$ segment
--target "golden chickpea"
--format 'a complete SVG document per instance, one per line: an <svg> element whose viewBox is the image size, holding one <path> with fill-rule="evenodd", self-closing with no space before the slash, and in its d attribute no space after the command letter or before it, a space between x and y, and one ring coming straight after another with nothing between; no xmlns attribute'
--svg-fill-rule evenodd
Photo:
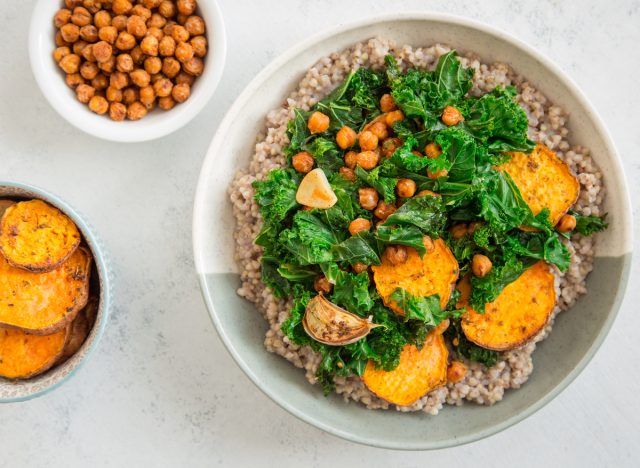
<svg viewBox="0 0 640 468"><path fill-rule="evenodd" d="M105 41L100 41L92 45L94 46L92 48L93 55L98 63L101 63L106 61L112 56L113 50L111 45Z"/></svg>
<svg viewBox="0 0 640 468"><path fill-rule="evenodd" d="M492 267L492 263L490 259L486 256L481 254L475 254L472 259L471 267L473 274L477 277L483 277L487 275L491 271Z"/></svg>
<svg viewBox="0 0 640 468"><path fill-rule="evenodd" d="M128 18L127 23L127 32L133 36L139 39L144 38L147 32L147 28L145 19L137 15L133 15Z"/></svg>
<svg viewBox="0 0 640 468"><path fill-rule="evenodd" d="M107 112L109 108L109 104L105 98L101 96L94 96L89 100L89 107L91 111L97 114L102 115Z"/></svg>
<svg viewBox="0 0 640 468"><path fill-rule="evenodd" d="M102 3L108 4L112 3L107 0L106 2L102 2L101 0L83 0L83 5L90 13L94 14L101 10L101 6L102 8Z"/></svg>
<svg viewBox="0 0 640 468"><path fill-rule="evenodd" d="M204 35L205 31L205 24L204 20L200 17L195 15L189 17L186 21L184 25L185 28L189 33L192 36Z"/></svg>
<svg viewBox="0 0 640 468"><path fill-rule="evenodd" d="M163 0L160 4L158 8L158 12L163 16L166 18L170 18L175 16L177 14L177 10L175 4L171 1L167 0Z"/></svg>
<svg viewBox="0 0 640 468"><path fill-rule="evenodd" d="M63 9L58 10L54 16L54 24L56 28L60 28L64 25L68 23L69 23L72 14L70 10L65 8Z"/></svg>
<svg viewBox="0 0 640 468"><path fill-rule="evenodd" d="M182 71L175 76L175 83L178 84L187 84L191 86L192 86L195 81L195 77L183 71Z"/></svg>
<svg viewBox="0 0 640 468"><path fill-rule="evenodd" d="M464 120L464 118L459 110L454 107L450 106L446 106L442 114L441 119L444 124L448 126L453 126Z"/></svg>
<svg viewBox="0 0 640 468"><path fill-rule="evenodd" d="M158 42L164 37L164 34L160 28L154 27L149 27L147 31L147 36L151 36L156 38Z"/></svg>
<svg viewBox="0 0 640 468"><path fill-rule="evenodd" d="M124 15L130 12L133 7L132 3L128 0L113 0L112 5L112 11L117 15Z"/></svg>
<svg viewBox="0 0 640 468"><path fill-rule="evenodd" d="M402 245L389 245L385 250L383 254L386 259L393 265L399 265L404 264L407 260L408 256L408 252L406 247Z"/></svg>
<svg viewBox="0 0 640 468"><path fill-rule="evenodd" d="M417 186L414 180L406 178L403 178L398 180L396 187L397 195L403 198L411 197L415 194Z"/></svg>
<svg viewBox="0 0 640 468"><path fill-rule="evenodd" d="M168 20L165 25L162 29L164 34L165 35L170 37L172 32L173 27L176 25L176 22L172 20Z"/></svg>
<svg viewBox="0 0 640 468"><path fill-rule="evenodd" d="M379 200L379 196L376 190L372 188L361 188L358 190L359 202L361 207L367 210L373 210L377 207Z"/></svg>
<svg viewBox="0 0 640 468"><path fill-rule="evenodd" d="M179 42L176 48L175 53L175 58L179 61L184 63L190 61L194 56L194 51L191 45L185 42Z"/></svg>
<svg viewBox="0 0 640 468"><path fill-rule="evenodd" d="M311 133L321 133L325 131L329 128L330 120L329 116L319 111L314 111L310 116L307 122L307 126Z"/></svg>
<svg viewBox="0 0 640 468"><path fill-rule="evenodd" d="M308 173L313 167L315 161L312 155L305 151L303 151L298 153L292 157L292 165L297 172L304 173Z"/></svg>
<svg viewBox="0 0 640 468"><path fill-rule="evenodd" d="M59 63L60 68L67 74L73 74L78 72L80 64L80 57L75 54L69 54L62 58Z"/></svg>
<svg viewBox="0 0 640 468"><path fill-rule="evenodd" d="M81 84L85 83L85 81L79 73L72 73L74 74L69 74L65 77L65 81L69 87L74 88L80 85Z"/></svg>
<svg viewBox="0 0 640 468"><path fill-rule="evenodd" d="M441 196L441 195L433 191L429 190L422 190L415 195L416 197L429 196Z"/></svg>
<svg viewBox="0 0 640 468"><path fill-rule="evenodd" d="M124 15L118 15L113 18L111 22L111 25L115 27L118 31L119 32L125 31L127 26L128 17Z"/></svg>
<svg viewBox="0 0 640 468"><path fill-rule="evenodd" d="M150 9L152 9L157 8L160 4L162 0L143 0L142 3L144 6Z"/></svg>
<svg viewBox="0 0 640 468"><path fill-rule="evenodd" d="M136 41L135 37L127 32L123 31L119 33L119 34L116 40L115 45L120 50L124 51L133 49L136 45Z"/></svg>
<svg viewBox="0 0 640 468"><path fill-rule="evenodd" d="M80 35L80 28L76 25L71 23L67 23L60 28L60 32L64 40L68 43L72 43L78 40Z"/></svg>
<svg viewBox="0 0 640 468"><path fill-rule="evenodd" d="M396 207L392 204L387 203L382 200L380 200L375 210L374 211L374 215L381 220L385 220L392 214L396 211Z"/></svg>
<svg viewBox="0 0 640 468"><path fill-rule="evenodd" d="M158 55L159 42L156 36L148 35L141 41L140 46L141 51L146 55L154 57Z"/></svg>
<svg viewBox="0 0 640 468"><path fill-rule="evenodd" d="M348 229L351 235L355 235L361 232L370 230L372 224L370 220L363 218L355 218L349 225Z"/></svg>
<svg viewBox="0 0 640 468"><path fill-rule="evenodd" d="M452 226L449 230L450 233L455 240L460 239L465 236L467 235L468 231L467 225L463 223L459 223Z"/></svg>
<svg viewBox="0 0 640 468"><path fill-rule="evenodd" d="M389 134L388 128L384 122L379 121L372 124L369 130L372 133L377 137L379 141L388 138Z"/></svg>
<svg viewBox="0 0 640 468"><path fill-rule="evenodd" d="M139 4L133 7L130 14L141 17L145 22L150 18L152 14L151 10L143 5Z"/></svg>
<svg viewBox="0 0 640 468"><path fill-rule="evenodd" d="M162 73L157 73L159 74L152 75L151 78L151 82L152 84L155 83L160 80L163 79L168 78Z"/></svg>
<svg viewBox="0 0 640 468"><path fill-rule="evenodd" d="M82 50L80 54L86 61L91 62L96 62L95 55L94 57L93 50L93 44L87 44Z"/></svg>
<svg viewBox="0 0 640 468"><path fill-rule="evenodd" d="M158 106L165 111L170 110L174 107L176 103L175 102L171 96L166 96L168 97L163 97L158 100Z"/></svg>
<svg viewBox="0 0 640 468"><path fill-rule="evenodd" d="M130 104L127 109L127 119L134 121L142 119L148 112L146 108L141 102L137 101Z"/></svg>
<svg viewBox="0 0 640 468"><path fill-rule="evenodd" d="M206 56L208 44L207 46L207 39L203 36L196 36L191 39L190 42L196 56L202 58Z"/></svg>
<svg viewBox="0 0 640 468"><path fill-rule="evenodd" d="M150 82L151 78L148 72L142 69L137 69L129 73L130 78L132 83L141 88L148 86Z"/></svg>
<svg viewBox="0 0 640 468"><path fill-rule="evenodd" d="M110 86L119 89L123 89L129 85L129 77L126 73L120 72L114 72L110 77Z"/></svg>
<svg viewBox="0 0 640 468"><path fill-rule="evenodd" d="M106 89L109 85L109 81L106 76L102 73L100 73L92 80L91 81L91 85L98 91Z"/></svg>
<svg viewBox="0 0 640 468"><path fill-rule="evenodd" d="M116 66L117 70L124 73L128 73L134 70L134 62L130 54L121 54L117 56L116 62Z"/></svg>
<svg viewBox="0 0 640 468"><path fill-rule="evenodd" d="M179 13L185 15L191 15L195 12L197 5L196 0L177 0L177 8Z"/></svg>
<svg viewBox="0 0 640 468"><path fill-rule="evenodd" d="M147 57L144 62L144 68L150 75L154 75L160 72L162 68L162 60L158 57Z"/></svg>
<svg viewBox="0 0 640 468"><path fill-rule="evenodd" d="M123 98L122 102L127 105L129 105L139 100L139 92L137 88L133 87L130 87L123 90Z"/></svg>
<svg viewBox="0 0 640 468"><path fill-rule="evenodd" d="M93 25L87 25L80 28L80 36L82 40L92 43L98 41L98 32L97 28Z"/></svg>
<svg viewBox="0 0 640 468"><path fill-rule="evenodd" d="M180 62L175 59L171 57L163 58L162 65L162 73L169 78L173 78L180 72L181 68Z"/></svg>
<svg viewBox="0 0 640 468"><path fill-rule="evenodd" d="M164 36L159 42L158 51L161 56L173 56L175 51L176 45L175 40L170 36Z"/></svg>
<svg viewBox="0 0 640 468"><path fill-rule="evenodd" d="M387 158L391 157L400 146L402 146L402 143L400 139L396 137L392 138L388 138L383 141L382 145L382 154Z"/></svg>
<svg viewBox="0 0 640 468"><path fill-rule="evenodd" d="M568 214L564 214L560 219L556 227L558 231L564 233L569 232L575 229L577 222L575 216Z"/></svg>
<svg viewBox="0 0 640 468"><path fill-rule="evenodd" d="M70 19L72 23L78 26L78 27L82 27L88 25L92 22L92 16L90 12L86 8L80 7L76 7L73 11L73 13Z"/></svg>
<svg viewBox="0 0 640 468"><path fill-rule="evenodd" d="M370 170L376 167L379 161L379 157L377 153L373 151L363 151L358 153L356 157L356 161L357 165L366 170Z"/></svg>
<svg viewBox="0 0 640 468"><path fill-rule="evenodd" d="M447 371L447 380L453 383L457 383L463 380L467 373L467 366L463 363L459 361L452 361L450 365L448 366Z"/></svg>
<svg viewBox="0 0 640 468"><path fill-rule="evenodd" d="M175 25L171 30L171 34L172 38L177 42L175 43L185 42L189 40L190 36L188 31L183 26L179 25Z"/></svg>
<svg viewBox="0 0 640 468"><path fill-rule="evenodd" d="M110 44L114 44L118 37L118 31L116 27L112 26L104 26L99 29L98 34L99 39Z"/></svg>
<svg viewBox="0 0 640 468"><path fill-rule="evenodd" d="M107 61L98 64L99 69L101 70L106 74L111 74L115 69L116 71L116 57L112 55Z"/></svg>
<svg viewBox="0 0 640 468"><path fill-rule="evenodd" d="M396 110L390 112L386 114L385 121L388 127L393 127L393 124L400 121L404 120L404 115L402 111L400 110Z"/></svg>
<svg viewBox="0 0 640 468"><path fill-rule="evenodd" d="M366 130L359 135L358 141L360 148L364 151L371 151L378 147L378 137L370 131Z"/></svg>
<svg viewBox="0 0 640 468"><path fill-rule="evenodd" d="M444 177L448 175L448 170L444 169L442 169L438 171L432 171L428 169L427 171L427 175L430 179L435 180L439 178L440 177Z"/></svg>
<svg viewBox="0 0 640 468"><path fill-rule="evenodd" d="M398 108L397 107L393 98L390 94L385 94L381 97L380 102L380 108L382 112L386 113L394 111Z"/></svg>
<svg viewBox="0 0 640 468"><path fill-rule="evenodd" d="M153 13L151 17L147 20L147 27L150 28L157 28L161 29L162 28L166 25L167 21L163 16L157 13Z"/></svg>
<svg viewBox="0 0 640 468"><path fill-rule="evenodd" d="M323 275L317 277L314 281L314 288L316 292L325 294L329 294L332 290L332 286L328 279Z"/></svg>
<svg viewBox="0 0 640 468"><path fill-rule="evenodd" d="M358 274L368 270L368 265L367 265L363 263L356 263L352 265L352 267L353 271Z"/></svg>
<svg viewBox="0 0 640 468"><path fill-rule="evenodd" d="M140 101L147 106L154 102L156 98L155 92L152 86L146 86L141 88L139 92L140 96Z"/></svg>
<svg viewBox="0 0 640 468"><path fill-rule="evenodd" d="M347 126L343 126L336 134L336 142L340 148L345 149L352 147L355 143L357 135L354 130Z"/></svg>
<svg viewBox="0 0 640 468"><path fill-rule="evenodd" d="M59 30L58 30L55 35L55 45L58 47L66 46L70 46L71 44L63 39L62 34Z"/></svg>
<svg viewBox="0 0 640 468"><path fill-rule="evenodd" d="M146 57L146 56L138 45L131 50L130 54L133 60L135 65L141 65L144 61Z"/></svg>
<svg viewBox="0 0 640 468"><path fill-rule="evenodd" d="M100 71L99 67L95 63L87 62L83 62L80 68L80 73L83 78L87 80L91 80L95 78Z"/></svg>
<svg viewBox="0 0 640 468"><path fill-rule="evenodd" d="M166 79L161 79L157 81L153 84L153 87L157 96L161 97L165 97L171 95L173 88L173 84L170 80L165 78Z"/></svg>
<svg viewBox="0 0 640 468"><path fill-rule="evenodd" d="M86 46L87 47L89 45L86 41L80 40L74 43L72 47L73 49L73 53L77 55L82 56L82 52Z"/></svg>
<svg viewBox="0 0 640 468"><path fill-rule="evenodd" d="M67 8L72 9L78 6L81 6L82 4L82 0L65 0L65 5Z"/></svg>
<svg viewBox="0 0 640 468"><path fill-rule="evenodd" d="M88 85L84 84L80 84L76 89L76 95L78 100L86 105L94 96L96 90L92 87Z"/></svg>
<svg viewBox="0 0 640 468"><path fill-rule="evenodd" d="M204 67L204 62L198 57L193 56L189 61L183 62L183 69L188 73L195 76L199 76L203 73Z"/></svg>
<svg viewBox="0 0 640 468"><path fill-rule="evenodd" d="M345 154L344 159L346 167L351 168L349 169L354 169L357 163L357 153L353 151L350 151Z"/></svg>
<svg viewBox="0 0 640 468"><path fill-rule="evenodd" d="M176 102L181 103L185 102L190 96L191 89L190 85L186 84L177 84L173 87L171 95Z"/></svg>
<svg viewBox="0 0 640 468"><path fill-rule="evenodd" d="M53 56L54 60L58 63L61 59L70 54L71 54L71 51L69 47L65 46L61 47L59 47L54 50Z"/></svg>
<svg viewBox="0 0 640 468"><path fill-rule="evenodd" d="M122 102L123 98L123 94L122 90L117 89L113 87L109 86L106 90L105 92L105 96L108 101L113 102ZM126 114L126 110L125 108L125 112Z"/></svg>
<svg viewBox="0 0 640 468"><path fill-rule="evenodd" d="M104 10L102 10L97 12L94 16L94 23L97 28L100 29L100 28L110 26L112 21L111 16L109 12Z"/></svg>
<svg viewBox="0 0 640 468"><path fill-rule="evenodd" d="M438 157L442 154L442 151L439 145L434 142L432 142L426 145L424 150L427 157L431 159L434 159Z"/></svg>
<svg viewBox="0 0 640 468"><path fill-rule="evenodd" d="M341 175L342 176L344 180L351 182L355 182L357 177L353 169L344 166L339 169L340 176Z"/></svg>

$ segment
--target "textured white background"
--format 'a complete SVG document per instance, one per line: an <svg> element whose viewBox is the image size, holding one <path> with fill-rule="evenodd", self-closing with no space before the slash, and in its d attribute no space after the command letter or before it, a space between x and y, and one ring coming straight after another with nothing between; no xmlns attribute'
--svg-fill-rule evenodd
<svg viewBox="0 0 640 468"><path fill-rule="evenodd" d="M206 109L189 126L162 140L144 144L112 144L89 137L67 124L46 103L32 78L27 56L27 32L33 2L1 0L0 7L0 178L27 181L59 194L89 216L111 253L116 278L113 314L105 336L90 363L58 391L31 402L0 406L0 466L362 466L460 466L472 462L476 466L638 466L640 405L635 393L640 389L638 290L639 261L635 261L628 295L610 336L587 369L562 395L529 419L494 437L463 447L433 452L402 453L359 446L325 434L285 413L249 382L224 350L207 316L193 271L191 241L191 210L197 175L211 137L227 108L252 77L275 56L311 33L368 15L401 10L437 10L468 16L504 29L538 48L568 72L589 96L611 130L625 164L637 215L640 183L639 79L640 7L639 0L579 1L544 0L444 1L278 1L220 0L227 27L229 55L222 83Z"/></svg>

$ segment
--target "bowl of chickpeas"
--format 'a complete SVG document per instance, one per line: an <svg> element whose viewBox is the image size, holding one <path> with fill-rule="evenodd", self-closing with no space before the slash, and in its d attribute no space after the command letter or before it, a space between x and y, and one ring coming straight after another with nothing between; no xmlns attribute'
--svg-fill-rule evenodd
<svg viewBox="0 0 640 468"><path fill-rule="evenodd" d="M38 0L32 16L29 41L30 59L35 78L45 97L56 111L71 124L92 135L103 139L122 142L141 142L163 137L184 126L200 112L211 98L222 76L226 54L225 32L221 13L215 1L179 0Z"/></svg>

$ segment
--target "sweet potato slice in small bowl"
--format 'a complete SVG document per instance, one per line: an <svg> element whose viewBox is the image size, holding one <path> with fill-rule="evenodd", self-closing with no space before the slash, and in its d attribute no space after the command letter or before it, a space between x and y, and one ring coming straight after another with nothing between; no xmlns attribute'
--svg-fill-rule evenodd
<svg viewBox="0 0 640 468"><path fill-rule="evenodd" d="M435 240L425 239L425 244L428 252L422 258L414 248L408 248L408 256L406 262L398 265L393 265L383 256L381 265L372 266L376 287L385 305L401 315L405 315L403 309L394 301L389 298L397 288L401 288L415 296L428 296L439 293L441 308L445 307L458 279L459 267L458 263L451 251L442 239Z"/></svg>
<svg viewBox="0 0 640 468"><path fill-rule="evenodd" d="M58 209L40 200L31 200L19 202L8 207L2 216L0 223L0 251L11 265L34 272L48 272L58 267L71 256L81 242L81 236L77 227L72 220Z"/></svg>
<svg viewBox="0 0 640 468"><path fill-rule="evenodd" d="M364 383L374 394L391 403L401 406L411 405L422 396L433 390L446 384L447 378L447 369L448 351L443 337L439 329L434 329L427 337L423 346L420 350L414 345L405 345L400 355L400 363L393 371L386 371L377 369L372 361L367 364L363 377Z"/></svg>
<svg viewBox="0 0 640 468"><path fill-rule="evenodd" d="M91 257L88 251L82 247L77 249L67 261L53 271L45 273L33 273L10 265L4 257L0 256L0 327L19 329L32 334L45 335L54 333L66 327L86 304L88 299L90 273L91 269Z"/></svg>
<svg viewBox="0 0 640 468"><path fill-rule="evenodd" d="M468 339L481 347L498 351L505 351L517 348L523 345L541 331L548 321L554 308L556 300L554 276L549 267L544 261L538 261L513 282L505 287L496 300L485 305L485 313L481 314L472 309L468 303L471 287L468 277L463 278L458 285L461 294L458 306L467 310L461 321L462 330Z"/></svg>
<svg viewBox="0 0 640 468"><path fill-rule="evenodd" d="M70 333L68 327L49 335L32 335L19 330L4 328L0 330L0 376L9 379L27 379L43 373L56 364L64 349Z"/></svg>
<svg viewBox="0 0 640 468"><path fill-rule="evenodd" d="M511 159L507 162L497 167L498 170L507 172L511 177L520 191L525 201L535 216L544 208L548 208L550 212L549 217L554 226L560 219L578 199L580 188L579 182L566 163L559 158L555 153L543 144L538 144L530 154L518 152L510 153Z"/></svg>
<svg viewBox="0 0 640 468"><path fill-rule="evenodd" d="M64 362L72 356L79 350L89 334L95 322L99 304L99 299L96 297L90 297L85 308L80 311L69 326L69 336L62 353L58 360L57 364Z"/></svg>

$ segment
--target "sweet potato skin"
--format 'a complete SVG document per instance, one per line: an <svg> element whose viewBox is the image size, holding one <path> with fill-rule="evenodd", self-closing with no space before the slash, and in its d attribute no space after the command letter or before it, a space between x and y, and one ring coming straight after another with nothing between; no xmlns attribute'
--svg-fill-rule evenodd
<svg viewBox="0 0 640 468"><path fill-rule="evenodd" d="M8 208L16 203L15 201L8 199L0 199L0 220L4 214L4 213Z"/></svg>
<svg viewBox="0 0 640 468"><path fill-rule="evenodd" d="M56 364L60 364L68 359L78 351L88 336L95 322L99 304L99 299L96 297L90 297L85 308L80 311L68 327L69 329L69 336L62 353Z"/></svg>
<svg viewBox="0 0 640 468"><path fill-rule="evenodd" d="M505 287L498 297L494 302L486 304L484 314L480 314L471 308L468 302L471 289L469 278L465 277L458 285L461 295L458 306L467 310L461 321L462 330L468 339L481 347L498 351L505 351L517 348L525 344L540 332L548 322L556 302L555 285L555 279L547 264L543 261L539 261L521 275L517 280Z"/></svg>
<svg viewBox="0 0 640 468"><path fill-rule="evenodd" d="M566 163L559 158L554 152L544 145L539 143L530 154L516 152L510 154L512 159L496 168L508 173L519 189L525 201L531 209L535 216L544 208L549 208L550 212L549 218L554 226L560 219L578 199L580 188L579 182Z"/></svg>
<svg viewBox="0 0 640 468"><path fill-rule="evenodd" d="M69 335L69 328L67 327L53 334L47 335L32 335L19 330L9 329L0 329L0 376L9 379L27 379L43 373L55 365L63 351Z"/></svg>
<svg viewBox="0 0 640 468"><path fill-rule="evenodd" d="M2 216L0 223L0 251L11 265L34 272L46 272L51 271L59 266L70 257L81 242L81 236L74 222L58 209L40 200L31 200L19 202L8 207Z"/></svg>
<svg viewBox="0 0 640 468"><path fill-rule="evenodd" d="M423 346L419 351L415 345L405 345L401 353L399 365L393 371L385 371L381 369L377 369L372 361L368 362L363 377L364 384L375 394L390 403L402 406L411 405L422 396L433 390L446 384L447 378L447 369L448 351L443 337L439 330L433 330L427 337Z"/></svg>
<svg viewBox="0 0 640 468"><path fill-rule="evenodd" d="M80 310L86 305L88 298L91 261L91 256L87 250L81 247L77 249L69 259L58 268L48 273L33 273L12 266L0 255L0 327L19 329L32 334L43 335L51 334L63 329L72 321Z"/></svg>
<svg viewBox="0 0 640 468"><path fill-rule="evenodd" d="M372 266L376 287L385 305L400 315L404 315L404 310L395 302L388 298L397 288L401 288L416 296L428 296L439 293L441 307L445 307L454 288L459 275L459 265L451 251L442 239L433 240L434 249L421 258L416 250L409 247L407 261L399 265L393 265L384 257L380 266ZM426 240L425 245L430 244Z"/></svg>

